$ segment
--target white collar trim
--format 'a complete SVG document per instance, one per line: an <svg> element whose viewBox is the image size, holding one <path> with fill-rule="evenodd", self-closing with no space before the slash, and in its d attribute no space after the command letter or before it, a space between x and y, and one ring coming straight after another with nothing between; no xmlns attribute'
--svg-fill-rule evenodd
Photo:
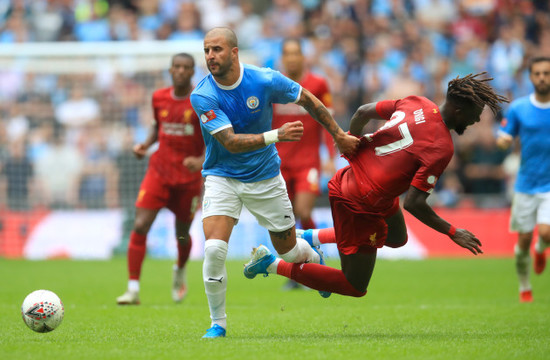
<svg viewBox="0 0 550 360"><path fill-rule="evenodd" d="M533 93L529 95L529 98L532 105L538 108L543 109L550 109L550 101L548 102L543 103L536 100L535 95L534 93Z"/></svg>
<svg viewBox="0 0 550 360"><path fill-rule="evenodd" d="M219 88L223 90L232 90L239 86L242 81L244 72L244 67L242 63L240 62L239 61L240 70L240 74L238 79L234 84L227 86L221 84L216 81L214 77L211 77L215 80L214 81Z"/></svg>

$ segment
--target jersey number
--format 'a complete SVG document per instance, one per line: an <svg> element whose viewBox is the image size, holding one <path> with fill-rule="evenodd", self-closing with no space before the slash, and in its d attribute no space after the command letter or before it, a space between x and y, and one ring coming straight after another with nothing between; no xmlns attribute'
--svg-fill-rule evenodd
<svg viewBox="0 0 550 360"><path fill-rule="evenodd" d="M413 144L413 139L410 133L407 122L406 122L399 125L398 128L402 138L394 142L381 146L375 147L375 154L379 156L383 156L399 151L408 147ZM383 130L395 126L405 118L405 114L399 110L392 116L392 120L385 125L379 130Z"/></svg>

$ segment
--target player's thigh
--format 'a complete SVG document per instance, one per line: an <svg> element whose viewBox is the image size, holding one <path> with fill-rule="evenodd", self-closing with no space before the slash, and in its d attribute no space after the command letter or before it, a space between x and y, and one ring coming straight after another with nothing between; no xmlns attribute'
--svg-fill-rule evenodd
<svg viewBox="0 0 550 360"><path fill-rule="evenodd" d="M273 178L253 183L247 183L240 195L244 205L256 218L259 224L271 232L277 233L286 231L295 225L295 221L292 206L286 190L285 182L280 174Z"/></svg>
<svg viewBox="0 0 550 360"><path fill-rule="evenodd" d="M200 205L200 200L202 192L202 183L198 182L182 186L173 187L170 194L170 198L166 208L172 211L179 222L186 223L191 223L197 210Z"/></svg>
<svg viewBox="0 0 550 360"><path fill-rule="evenodd" d="M398 208L397 212L391 216L385 219L386 223L388 226L388 233L385 245L393 248L400 247L406 244L407 240L407 230L403 214L400 208Z"/></svg>
<svg viewBox="0 0 550 360"><path fill-rule="evenodd" d="M134 222L134 230L138 233L143 235L147 234L153 223L160 209L150 209L138 207L136 209L136 214Z"/></svg>
<svg viewBox="0 0 550 360"><path fill-rule="evenodd" d="M355 289L361 292L365 292L367 288L374 270L376 259L377 251L374 247L371 252L364 252L346 255L347 254L340 253L341 265L342 270L346 278Z"/></svg>
<svg viewBox="0 0 550 360"><path fill-rule="evenodd" d="M242 201L239 194L242 184L231 179L223 177L209 175L206 177L204 185L204 194L202 204L202 220L212 216L226 216L238 220L242 209Z"/></svg>
<svg viewBox="0 0 550 360"><path fill-rule="evenodd" d="M516 192L514 195L511 209L510 226L510 230L514 232L524 233L528 233L532 232L537 222L537 212L539 205L539 201L535 195Z"/></svg>

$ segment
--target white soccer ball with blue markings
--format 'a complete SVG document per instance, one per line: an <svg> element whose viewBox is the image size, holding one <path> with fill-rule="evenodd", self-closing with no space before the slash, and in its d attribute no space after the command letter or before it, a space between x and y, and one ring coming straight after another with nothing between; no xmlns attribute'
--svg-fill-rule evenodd
<svg viewBox="0 0 550 360"><path fill-rule="evenodd" d="M24 300L21 309L22 318L27 326L32 330L36 332L50 332L57 328L62 322L64 315L64 306L60 298L54 293L48 290L36 290L28 295Z"/></svg>

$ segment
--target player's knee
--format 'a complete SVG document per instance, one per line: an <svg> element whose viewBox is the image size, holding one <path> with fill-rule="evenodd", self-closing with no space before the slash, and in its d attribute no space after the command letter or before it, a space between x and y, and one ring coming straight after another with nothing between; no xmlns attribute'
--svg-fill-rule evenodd
<svg viewBox="0 0 550 360"><path fill-rule="evenodd" d="M145 219L139 217L135 219L134 224L134 231L142 235L146 235L147 234L149 230L151 225L150 222Z"/></svg>
<svg viewBox="0 0 550 360"><path fill-rule="evenodd" d="M541 225L538 230L539 236L545 244L550 244L550 226L546 226L542 227Z"/></svg>
<svg viewBox="0 0 550 360"><path fill-rule="evenodd" d="M390 240L386 241L385 245L392 248L398 248L404 246L408 241L408 235L405 231L405 233L398 235L400 236L395 236Z"/></svg>

